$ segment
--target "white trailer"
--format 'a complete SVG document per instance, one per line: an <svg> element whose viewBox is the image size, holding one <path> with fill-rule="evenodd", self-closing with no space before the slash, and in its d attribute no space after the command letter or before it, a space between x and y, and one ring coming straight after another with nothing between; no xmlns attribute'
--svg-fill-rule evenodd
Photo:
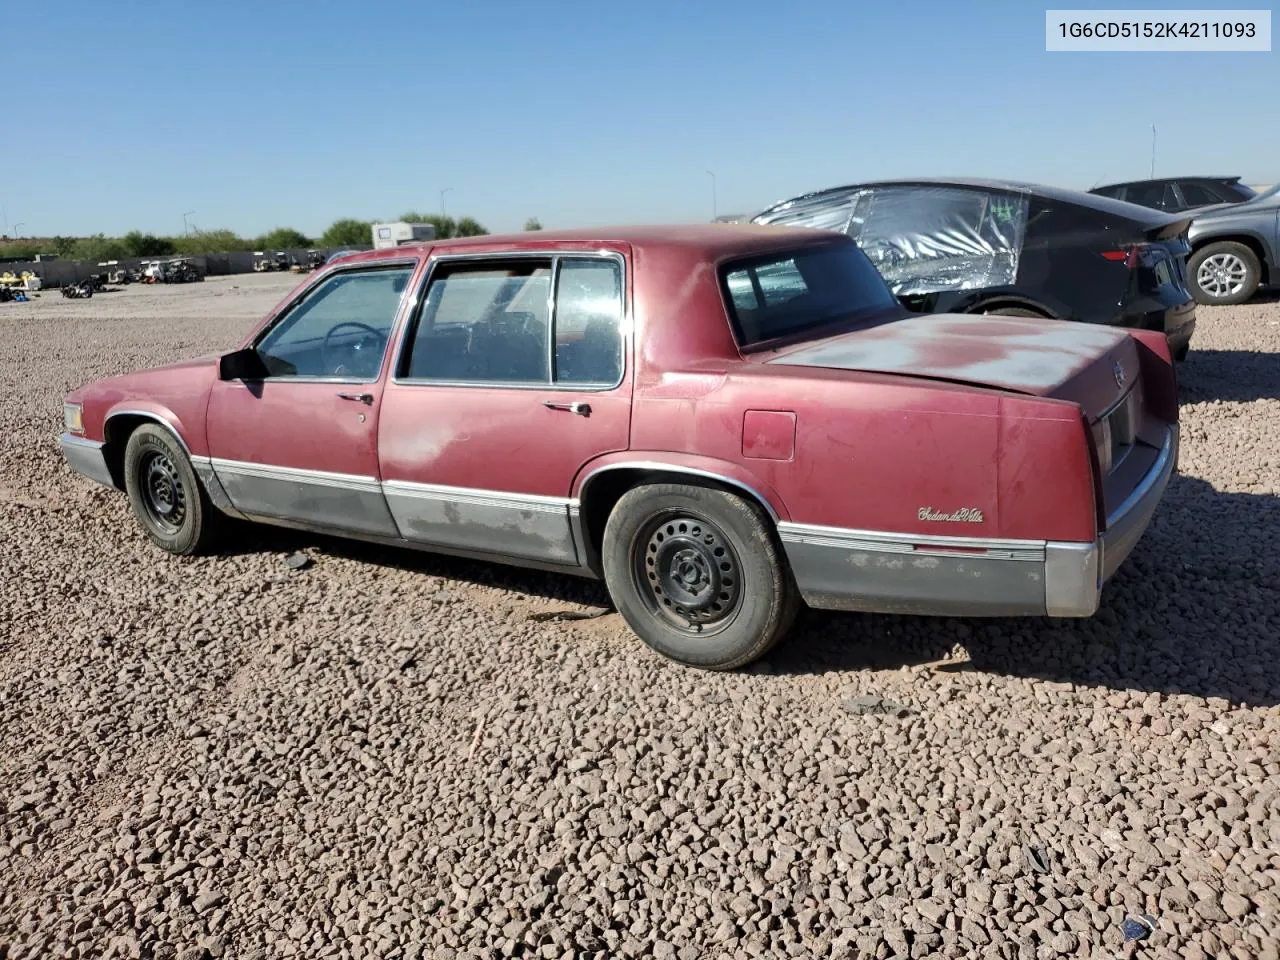
<svg viewBox="0 0 1280 960"><path fill-rule="evenodd" d="M375 249L383 249L424 242L435 239L436 234L434 225L427 223L410 223L402 221L387 223L372 223L372 240Z"/></svg>

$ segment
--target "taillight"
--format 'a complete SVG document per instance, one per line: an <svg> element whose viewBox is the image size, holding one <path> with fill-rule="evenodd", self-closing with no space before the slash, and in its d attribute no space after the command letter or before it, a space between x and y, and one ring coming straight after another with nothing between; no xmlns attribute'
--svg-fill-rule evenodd
<svg viewBox="0 0 1280 960"><path fill-rule="evenodd" d="M1136 269L1140 262L1142 245L1137 245L1124 249L1103 251L1101 255L1104 259L1114 262L1123 262L1127 269Z"/></svg>

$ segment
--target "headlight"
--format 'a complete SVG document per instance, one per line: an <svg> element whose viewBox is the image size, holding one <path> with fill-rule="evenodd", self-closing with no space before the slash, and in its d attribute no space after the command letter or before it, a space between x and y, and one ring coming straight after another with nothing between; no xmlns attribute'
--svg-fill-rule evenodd
<svg viewBox="0 0 1280 960"><path fill-rule="evenodd" d="M82 410L81 404L75 403L64 403L64 425L67 431L78 434L83 433Z"/></svg>

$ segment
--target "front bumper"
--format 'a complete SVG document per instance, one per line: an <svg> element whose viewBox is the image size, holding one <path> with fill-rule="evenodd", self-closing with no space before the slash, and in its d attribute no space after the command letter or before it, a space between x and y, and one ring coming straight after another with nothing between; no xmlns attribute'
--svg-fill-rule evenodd
<svg viewBox="0 0 1280 960"><path fill-rule="evenodd" d="M1144 533L1176 468L1179 443L1178 426L1168 428L1158 456L1137 486L1108 518L1105 531L1093 542L1066 542L929 536L850 530L786 522L778 524L779 534L802 597L814 608L921 615L1090 617L1098 610L1102 587L1127 558Z"/></svg>
<svg viewBox="0 0 1280 960"><path fill-rule="evenodd" d="M74 472L102 484L114 487L116 484L106 461L103 443L76 436L68 433L63 433L59 438L60 447L69 468Z"/></svg>

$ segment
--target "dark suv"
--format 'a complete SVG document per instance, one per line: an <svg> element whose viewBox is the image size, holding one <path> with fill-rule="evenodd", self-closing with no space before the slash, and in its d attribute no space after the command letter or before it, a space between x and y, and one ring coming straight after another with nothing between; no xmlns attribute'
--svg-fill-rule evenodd
<svg viewBox="0 0 1280 960"><path fill-rule="evenodd" d="M900 301L911 311L933 313L982 313L1045 317L1164 331L1176 359L1185 357L1194 328L1196 304L1186 286L1185 271L1190 220L1088 193L1007 181L967 180L903 180L866 183L829 189L779 203L753 218L752 223L793 225L840 230L851 236L880 272Z"/></svg>
<svg viewBox="0 0 1280 960"><path fill-rule="evenodd" d="M1183 177L1145 180L1106 185L1094 188L1089 192L1169 212L1174 212L1217 204L1242 202L1256 197L1256 192L1247 185L1240 183L1241 177Z"/></svg>

